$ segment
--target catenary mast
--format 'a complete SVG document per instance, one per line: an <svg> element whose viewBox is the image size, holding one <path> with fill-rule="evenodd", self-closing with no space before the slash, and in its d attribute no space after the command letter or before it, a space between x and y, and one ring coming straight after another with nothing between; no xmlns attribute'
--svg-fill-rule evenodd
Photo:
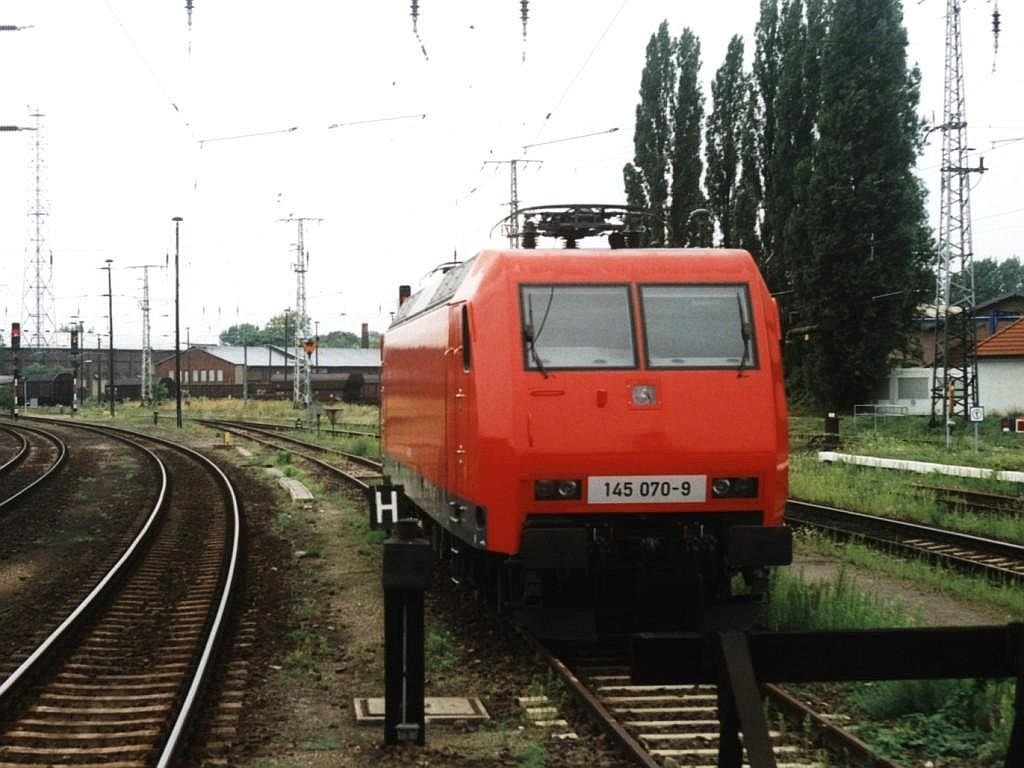
<svg viewBox="0 0 1024 768"><path fill-rule="evenodd" d="M933 426L941 418L944 425L957 416L967 418L970 407L979 403L976 345L975 304L970 198L970 174L985 171L983 159L975 169L968 166L968 153L961 20L961 0L947 0L945 42L944 99L943 123L936 128L942 132L942 143L938 261L935 306L935 335L931 405Z"/></svg>

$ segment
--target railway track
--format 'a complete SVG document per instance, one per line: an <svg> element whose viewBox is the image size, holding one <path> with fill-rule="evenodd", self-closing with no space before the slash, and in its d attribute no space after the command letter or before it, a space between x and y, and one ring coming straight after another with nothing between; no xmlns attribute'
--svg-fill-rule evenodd
<svg viewBox="0 0 1024 768"><path fill-rule="evenodd" d="M80 604L0 682L0 767L72 765L119 768L174 765L186 746L186 737L224 632L228 610L239 583L240 521L238 503L229 480L211 461L189 449L164 440L117 430L121 437L139 445L148 455L160 479L153 504L136 538ZM75 425L107 434L109 430Z"/></svg>
<svg viewBox="0 0 1024 768"><path fill-rule="evenodd" d="M1024 497L1017 495L1013 495L979 491L963 488L958 488L915 483L913 487L933 494L937 501L951 508L960 508L971 512L1002 514L1019 514L1024 513Z"/></svg>
<svg viewBox="0 0 1024 768"><path fill-rule="evenodd" d="M338 449L319 445L287 435L277 428L242 422L209 419L198 422L209 427L225 432L232 433L274 449L285 447L293 453L315 464L330 474L336 476L364 491L369 487L368 480L375 480L381 476L382 466L379 461Z"/></svg>
<svg viewBox="0 0 1024 768"><path fill-rule="evenodd" d="M790 499L786 507L786 519L788 523L813 527L844 538L855 537L873 544L994 578L1024 581L1024 546L912 523L884 518L832 507Z"/></svg>
<svg viewBox="0 0 1024 768"><path fill-rule="evenodd" d="M0 427L11 438L14 448L0 467L0 510L13 503L52 476L65 461L68 455L67 446L61 438L51 432L19 424L6 424Z"/></svg>
<svg viewBox="0 0 1024 768"><path fill-rule="evenodd" d="M661 768L666 765L712 768L718 764L720 723L718 687L711 685L631 684L629 666L624 649L591 647L555 651L534 637L525 637L556 672L599 725L614 739L633 762L645 768ZM845 755L848 765L881 768L899 768L896 764L879 757L854 736L814 711L778 686L768 684L763 688L767 704L778 717L784 717L789 725L784 731L770 731L777 768L818 768L833 764L827 753Z"/></svg>
<svg viewBox="0 0 1024 768"><path fill-rule="evenodd" d="M376 440L380 437L378 429L372 425L340 424L324 426L319 432L349 438L364 438ZM265 422L232 421L226 422L240 427L246 426L272 433L286 433L298 431L307 432L301 418L295 422L286 424Z"/></svg>

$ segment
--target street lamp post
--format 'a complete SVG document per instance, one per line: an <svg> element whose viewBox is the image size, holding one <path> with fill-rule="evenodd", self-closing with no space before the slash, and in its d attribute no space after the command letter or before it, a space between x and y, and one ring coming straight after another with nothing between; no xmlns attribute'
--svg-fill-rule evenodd
<svg viewBox="0 0 1024 768"><path fill-rule="evenodd" d="M182 402L181 391L182 387L181 374L180 331L179 290L179 270L180 224L183 219L179 217L172 217L175 224L175 379L176 401L176 425L180 430L183 426L182 413Z"/></svg>
<svg viewBox="0 0 1024 768"><path fill-rule="evenodd" d="M115 418L115 390L114 357L113 317L112 304L112 280L111 275L112 259L105 259L106 267L104 267L108 274L108 300L109 322L109 352L110 392L109 396L111 417Z"/></svg>

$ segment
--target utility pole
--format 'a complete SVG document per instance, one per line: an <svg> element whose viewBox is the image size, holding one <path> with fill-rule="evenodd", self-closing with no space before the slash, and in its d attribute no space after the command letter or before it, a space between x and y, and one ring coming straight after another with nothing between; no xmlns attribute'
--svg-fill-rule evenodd
<svg viewBox="0 0 1024 768"><path fill-rule="evenodd" d="M975 305L970 199L970 174L985 172L983 157L976 168L968 167L968 152L961 23L961 0L947 0L946 11L944 93L943 123L936 128L942 132L939 240L935 308L935 334L931 401L932 425L941 417L946 433L947 448L951 443L950 428L955 415L967 419L970 407L979 405L976 346Z"/></svg>
<svg viewBox="0 0 1024 768"><path fill-rule="evenodd" d="M306 418L308 422L311 397L311 374L308 356L304 351L304 343L310 336L309 321L306 306L306 276L309 256L304 244L304 224L309 221L320 222L324 219L305 217L290 217L279 221L297 222L296 260L292 267L296 274L296 311L295 334L290 341L294 356L293 407L307 409Z"/></svg>
<svg viewBox="0 0 1024 768"><path fill-rule="evenodd" d="M143 269L143 295L140 305L143 315L143 329L142 370L140 406L149 405L154 401L152 354L151 341L150 306L148 272L149 268L164 268L164 265L154 264L129 266L128 269Z"/></svg>
<svg viewBox="0 0 1024 768"><path fill-rule="evenodd" d="M517 177L518 165L533 163L539 165L544 161L519 158L514 158L507 160L490 160L484 161L484 165L492 164L499 165L509 164L510 173L510 200L509 204L510 214L508 221L505 227L506 234L509 240L509 248L518 247L520 232L517 212L519 207L519 203Z"/></svg>
<svg viewBox="0 0 1024 768"><path fill-rule="evenodd" d="M175 379L176 401L176 427L181 430L183 424L182 415L182 401L181 392L182 388L181 369L180 336L179 279L180 224L183 220L182 217L172 217L175 224L175 260L174 264L175 272Z"/></svg>
<svg viewBox="0 0 1024 768"><path fill-rule="evenodd" d="M112 259L105 259L106 266L103 269L107 270L108 278L108 294L109 328L109 350L110 392L109 396L111 417L115 418L115 383L113 322L112 299L112 279L111 277Z"/></svg>

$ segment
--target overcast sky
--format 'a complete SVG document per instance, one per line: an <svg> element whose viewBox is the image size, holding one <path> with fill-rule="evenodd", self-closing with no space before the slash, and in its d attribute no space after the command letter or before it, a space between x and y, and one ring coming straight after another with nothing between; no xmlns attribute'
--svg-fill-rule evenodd
<svg viewBox="0 0 1024 768"><path fill-rule="evenodd" d="M705 94L733 33L746 37L748 68L759 0L699 3L682 0L532 0L524 46L518 0L421 0L418 27L425 53L413 32L408 0L367 2L195 0L190 34L183 0L8 0L0 4L0 24L33 27L0 35L0 124L35 125L31 112L42 112L45 260L53 253L54 321L60 326L78 314L88 330L107 330L105 259L113 259L115 344L141 347L142 271L129 266L174 262L174 216L181 216L181 317L192 342L215 342L219 333L236 322L262 324L295 303L295 225L279 219L302 216L323 220L306 224L308 312L321 330L384 329L400 283L416 284L435 264L504 242L494 226L509 209L509 165L512 157L543 161L519 166L520 203L623 202L621 166L632 158L632 130L646 43L663 18L676 36L687 25L701 38ZM1024 256L1024 198L1018 184L1024 160L1024 134L1024 16L1017 2L1002 3L1002 32L995 73L990 4L969 0L964 11L968 136L990 171L972 180L975 258ZM13 319L28 326L23 301L26 269L33 255L34 133L0 133L0 301L5 339ZM910 0L905 9L911 59L923 69L921 113L941 121L945 2ZM173 346L173 271L150 269L154 347ZM929 212L938 219L939 134L919 164L931 192ZM618 132L556 142L613 128Z"/></svg>

